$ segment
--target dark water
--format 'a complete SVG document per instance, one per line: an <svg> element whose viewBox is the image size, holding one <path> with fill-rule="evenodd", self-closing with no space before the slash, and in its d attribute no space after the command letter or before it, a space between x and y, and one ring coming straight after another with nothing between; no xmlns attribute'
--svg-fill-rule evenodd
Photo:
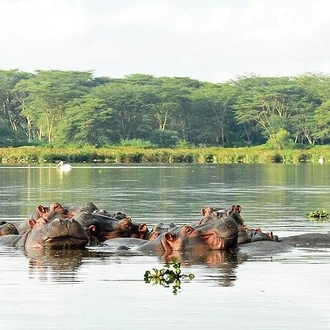
<svg viewBox="0 0 330 330"><path fill-rule="evenodd" d="M194 280L183 280L177 294L173 294L173 288L144 282L144 271L164 267L164 263L158 256L123 255L101 248L92 248L85 251L59 251L51 252L37 251L28 255L18 249L1 247L0 252L0 328L7 329L161 329L168 327L174 329L218 329L223 328L246 329L330 329L330 250L298 249L284 254L248 257L237 254L213 252L206 256L183 255L181 267L183 273L194 273ZM257 165L145 165L128 166L74 165L72 172L63 173L51 166L0 166L0 219L15 222L23 220L40 204L47 205L55 201L68 205L84 204L89 201L108 211L125 211L135 222L145 222L150 226L159 222L190 223L200 218L200 208L208 205L224 207L240 203L243 218L249 227L260 227L265 231L272 231L280 236L305 232L326 232L330 229L328 221L312 221L305 216L307 212L324 209L330 211L329 199L330 195L329 179L330 165L292 164Z"/></svg>

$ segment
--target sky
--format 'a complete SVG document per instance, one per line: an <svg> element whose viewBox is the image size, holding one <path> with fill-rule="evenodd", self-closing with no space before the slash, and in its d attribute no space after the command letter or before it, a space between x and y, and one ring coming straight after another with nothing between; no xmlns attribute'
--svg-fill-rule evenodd
<svg viewBox="0 0 330 330"><path fill-rule="evenodd" d="M158 77L188 77L202 81L220 83L248 75L269 76L294 76L307 73L330 74L330 0L324 0L0 0L0 70L16 69L27 72L33 72L37 70L63 70L92 71L94 76L104 76L114 78L122 78L131 74L146 74Z"/></svg>

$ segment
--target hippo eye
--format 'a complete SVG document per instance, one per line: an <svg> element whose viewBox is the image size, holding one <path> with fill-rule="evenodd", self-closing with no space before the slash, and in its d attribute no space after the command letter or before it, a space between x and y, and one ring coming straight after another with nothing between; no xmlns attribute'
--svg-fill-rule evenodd
<svg viewBox="0 0 330 330"><path fill-rule="evenodd" d="M47 220L43 218L39 218L36 223L36 224L40 225L44 225L47 224L48 221Z"/></svg>
<svg viewBox="0 0 330 330"><path fill-rule="evenodd" d="M192 227L188 226L185 227L185 232L184 230L185 235L190 235L194 230Z"/></svg>

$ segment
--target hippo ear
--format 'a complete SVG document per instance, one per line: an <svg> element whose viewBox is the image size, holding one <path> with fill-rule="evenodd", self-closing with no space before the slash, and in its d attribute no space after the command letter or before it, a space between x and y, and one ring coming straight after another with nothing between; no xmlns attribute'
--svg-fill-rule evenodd
<svg viewBox="0 0 330 330"><path fill-rule="evenodd" d="M146 231L147 230L147 226L144 222L143 224L140 224L138 228L139 231Z"/></svg>
<svg viewBox="0 0 330 330"><path fill-rule="evenodd" d="M138 231L140 239L141 237L142 239L147 232L148 232L148 228L146 224L144 223L145 224L140 224L138 227Z"/></svg>
<svg viewBox="0 0 330 330"><path fill-rule="evenodd" d="M52 211L60 209L62 209L62 205L61 204L57 202L53 202L50 206L50 210Z"/></svg>
<svg viewBox="0 0 330 330"><path fill-rule="evenodd" d="M37 222L33 219L31 218L29 219L28 220L28 224L31 229L33 228L33 227L36 223Z"/></svg>
<svg viewBox="0 0 330 330"><path fill-rule="evenodd" d="M205 208L203 208L201 209L201 213L203 217L205 217L211 214L212 214L212 213L214 210L214 208L209 206Z"/></svg>
<svg viewBox="0 0 330 330"><path fill-rule="evenodd" d="M232 205L231 210L230 209L229 214L233 213L234 212L240 213L242 209L240 205L238 204L236 205Z"/></svg>
<svg viewBox="0 0 330 330"><path fill-rule="evenodd" d="M47 212L45 207L41 205L38 205L37 210L42 214L43 214Z"/></svg>
<svg viewBox="0 0 330 330"><path fill-rule="evenodd" d="M91 231L89 232L95 233L96 231L96 226L95 225L91 225L88 229Z"/></svg>

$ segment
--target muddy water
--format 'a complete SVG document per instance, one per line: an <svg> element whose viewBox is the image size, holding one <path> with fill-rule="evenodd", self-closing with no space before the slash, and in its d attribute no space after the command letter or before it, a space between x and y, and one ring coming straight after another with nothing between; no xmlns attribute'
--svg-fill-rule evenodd
<svg viewBox="0 0 330 330"><path fill-rule="evenodd" d="M0 319L1 329L161 329L168 327L175 329L217 329L222 328L247 329L328 329L330 325L330 250L296 249L287 253L251 257L241 253L226 253L214 252L201 256L180 254L182 273L195 275L194 280L184 279L175 295L173 284L167 286L144 282L144 271L164 268L164 262L159 256L150 256L119 254L105 248L91 248L84 251L23 251L3 246L0 250ZM55 200L67 205L82 204L92 200L98 207L111 211L124 211L138 222L145 222L151 226L158 222L188 223L199 219L199 209L206 205L225 206L242 204L242 216L249 227L260 227L266 231L270 230L281 236L303 232L328 232L329 221L312 221L306 217L306 212L324 209L330 211L329 199L330 195L329 178L330 166L305 164L243 165L214 165L128 166L74 165L71 172L63 173L50 166L0 166L0 219L17 223L26 218L38 204L47 205Z"/></svg>

